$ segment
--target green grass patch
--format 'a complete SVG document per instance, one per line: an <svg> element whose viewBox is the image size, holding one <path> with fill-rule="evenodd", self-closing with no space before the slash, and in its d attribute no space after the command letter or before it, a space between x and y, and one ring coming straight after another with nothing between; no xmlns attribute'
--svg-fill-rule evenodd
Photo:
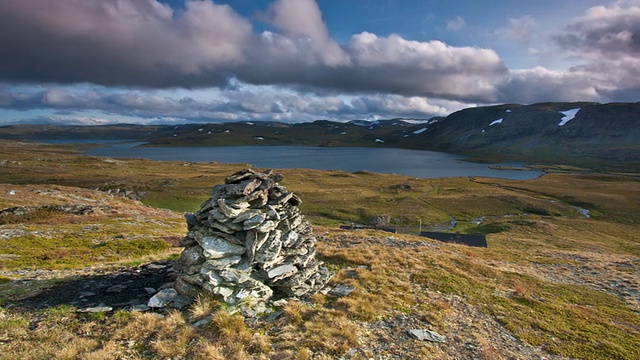
<svg viewBox="0 0 640 360"><path fill-rule="evenodd" d="M67 236L61 237L45 238L32 235L11 238L0 243L0 250L4 253L14 255L1 264L2 269L38 268L53 269L60 269L80 267L92 264L134 258L166 251L170 246L164 241L157 239L137 239L127 240L117 239L94 245L89 238Z"/></svg>
<svg viewBox="0 0 640 360"><path fill-rule="evenodd" d="M608 294L593 290L584 286L546 283L529 276L495 270L470 261L458 259L449 263L442 261L432 262L433 266L416 275L415 280L441 292L465 296L470 302L479 306L502 322L515 336L532 345L540 346L552 353L573 358L612 359L635 358L640 348L640 320L636 314L618 299Z"/></svg>

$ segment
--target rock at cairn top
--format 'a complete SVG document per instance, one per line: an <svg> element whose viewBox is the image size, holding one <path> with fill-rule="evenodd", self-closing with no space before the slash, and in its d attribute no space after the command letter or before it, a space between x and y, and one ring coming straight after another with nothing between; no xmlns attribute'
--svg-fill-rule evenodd
<svg viewBox="0 0 640 360"><path fill-rule="evenodd" d="M225 184L214 186L210 198L202 204L200 210L193 214L186 214L188 233L182 244L185 248L174 267L180 273L173 285L179 294L191 296L201 292L218 296L229 305L257 309L262 308L268 301L286 297L301 297L313 294L325 286L332 274L315 257L315 239L311 227L297 207L302 200L277 183L283 179L283 175L245 169L226 178Z"/></svg>

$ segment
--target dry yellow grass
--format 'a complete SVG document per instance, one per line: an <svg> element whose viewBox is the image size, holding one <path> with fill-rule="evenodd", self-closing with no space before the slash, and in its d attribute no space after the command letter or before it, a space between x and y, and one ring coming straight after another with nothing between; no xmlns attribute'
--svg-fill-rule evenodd
<svg viewBox="0 0 640 360"><path fill-rule="evenodd" d="M309 302L288 301L277 320L248 322L237 314L230 314L216 301L202 296L186 311L160 314L121 311L99 315L78 314L69 307L50 308L40 312L0 307L0 358L15 359L67 358L94 359L186 358L191 359L310 359L399 357L438 358L534 358L560 356L597 359L640 358L640 323L637 300L640 248L638 241L640 190L634 177L554 174L527 182L489 179L416 179L393 175L352 174L306 170L286 170L284 184L303 198L303 209L316 224L318 255L336 274L330 284L349 284L356 289L344 298L316 294ZM66 150L32 147L28 157L20 146L0 148L0 156L11 159L0 174L0 195L19 190L21 197L0 196L0 207L66 203L108 203L117 208L117 215L99 214L94 217L52 217L29 223L0 224L1 230L34 232L49 228L58 233L58 266L86 266L71 259L80 250L71 239L89 236L81 227L91 225L96 243L123 233L132 237L179 236L186 231L178 214L162 211L88 189L124 187L148 192L145 203L180 210L199 205L212 184L220 183L227 174L240 169L239 165L164 163L79 157ZM382 214L390 214L396 223L413 223L421 219L425 225L484 216L490 248L484 249L445 244L409 235L369 231L347 232L334 229L336 222L365 221ZM447 336L447 343L424 343L407 338L405 329L425 327ZM26 295L17 291L0 283L0 296L7 302ZM37 266L50 265L25 249L18 255ZM571 206L588 207L593 217L585 220ZM154 250L143 256L133 254L129 261L140 261L163 252ZM194 326L195 322L209 319L208 325ZM11 251L4 247L2 253L16 256Z"/></svg>

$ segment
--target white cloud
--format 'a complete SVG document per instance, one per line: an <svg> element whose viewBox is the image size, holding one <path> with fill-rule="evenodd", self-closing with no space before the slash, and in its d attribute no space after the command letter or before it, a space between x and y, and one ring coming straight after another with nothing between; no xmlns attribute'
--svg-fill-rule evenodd
<svg viewBox="0 0 640 360"><path fill-rule="evenodd" d="M317 4L314 0L278 0L271 5L269 11L269 20L286 34L293 37L301 37L312 42L311 47L317 50L321 55L325 65L332 67L333 66L348 65L350 61L348 57L334 40L330 39L328 31L325 24L322 19L320 10Z"/></svg>
<svg viewBox="0 0 640 360"><path fill-rule="evenodd" d="M368 32L353 34L348 42L340 44L331 38L317 2L310 0L275 0L261 18L272 26L271 31L255 32L250 21L237 13L229 6L209 1L188 1L179 12L156 0L3 0L0 15L0 82L0 107L13 110L42 109L102 112L106 114L191 121L280 119L286 121L306 121L322 118L347 121L354 118L427 117L442 115L469 106L500 102L581 101L637 100L640 90L640 0L627 0L590 8L574 19L567 19L567 26L552 38L555 49L543 48L544 52L571 59L577 65L565 70L536 67L525 69L508 69L497 52L491 49L467 46L453 46L441 41L416 41L394 34L383 36ZM530 16L509 19L499 33L503 38L527 45L531 42L539 45L542 38L541 25ZM447 20L447 31L459 31L467 25L463 17ZM60 84L34 87L27 91L17 91L15 84ZM196 93L188 89L207 89ZM79 87L63 84L86 84Z"/></svg>
<svg viewBox="0 0 640 360"><path fill-rule="evenodd" d="M626 101L636 101L640 88L640 1L618 1L608 6L597 6L590 8L581 16L573 20L564 28L563 32L553 37L557 45L574 59L583 63L572 68L570 72L579 72L586 73L602 96L609 100L619 99Z"/></svg>
<svg viewBox="0 0 640 360"><path fill-rule="evenodd" d="M470 101L480 98L490 102L494 95L496 78L506 74L507 70L498 55L493 50L470 47L452 47L440 41L419 42L406 40L396 34L385 37L379 37L374 34L365 32L353 36L348 46L348 50L356 66L354 80L371 88L406 95L432 96L450 99L463 99ZM357 76L357 69L368 71L360 73L362 77Z"/></svg>
<svg viewBox="0 0 640 360"><path fill-rule="evenodd" d="M72 86L62 87L55 87L38 92L24 93L15 93L5 90L0 92L0 102L6 109L24 112L30 122L44 118L31 115L29 109L50 109L60 113L64 112L69 114L52 116L47 121L71 122L81 118L108 118L112 121L122 121L146 123L169 119L173 122L195 122L277 120L294 122L309 121L324 119L339 121L367 118L391 118L400 116L426 118L445 115L462 107L448 108L440 104L432 104L428 99L420 97L406 97L398 95L366 95L342 97L331 95L304 94L280 90L272 86L255 86L236 83L237 89L224 91L212 89L210 99L197 98L186 96L176 97L161 95L162 91L147 90L141 91L108 89L100 87L82 90L76 89ZM25 117L14 116L17 121Z"/></svg>
<svg viewBox="0 0 640 360"><path fill-rule="evenodd" d="M531 103L545 101L601 101L606 99L599 92L592 78L590 73L576 70L574 71L557 71L551 70L541 67L536 67L530 69L512 70L508 78L498 85L501 93L500 102Z"/></svg>
<svg viewBox="0 0 640 360"><path fill-rule="evenodd" d="M350 93L392 93L410 96L434 96L455 100L474 101L478 99L490 100L495 97L494 78L507 72L498 55L493 50L468 47L454 47L439 41L420 42L407 40L397 35L381 37L365 32L353 36L348 44L340 45L330 37L317 3L312 0L276 0L263 17L279 31L255 33L250 22L226 6L207 1L186 1L184 10L177 12L155 0L94 0L72 1L5 0L0 14L0 50L0 74L0 80L15 82L91 83L112 86L143 86L157 88L226 86L230 78L238 78L247 83L285 85L322 91L335 90Z"/></svg>

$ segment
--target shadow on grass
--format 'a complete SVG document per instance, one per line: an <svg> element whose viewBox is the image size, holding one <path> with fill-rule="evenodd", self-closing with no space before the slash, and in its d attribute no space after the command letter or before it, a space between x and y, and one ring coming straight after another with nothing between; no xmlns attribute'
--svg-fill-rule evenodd
<svg viewBox="0 0 640 360"><path fill-rule="evenodd" d="M104 271L104 273L87 276L70 277L62 279L32 280L20 280L0 285L2 287L8 287L6 291L0 291L0 299L4 298L5 305L19 306L38 309L67 305L73 306L79 309L100 306L109 306L113 308L125 308L142 304L146 305L149 299L164 285L172 282L172 262L162 261L145 264L135 267Z"/></svg>

